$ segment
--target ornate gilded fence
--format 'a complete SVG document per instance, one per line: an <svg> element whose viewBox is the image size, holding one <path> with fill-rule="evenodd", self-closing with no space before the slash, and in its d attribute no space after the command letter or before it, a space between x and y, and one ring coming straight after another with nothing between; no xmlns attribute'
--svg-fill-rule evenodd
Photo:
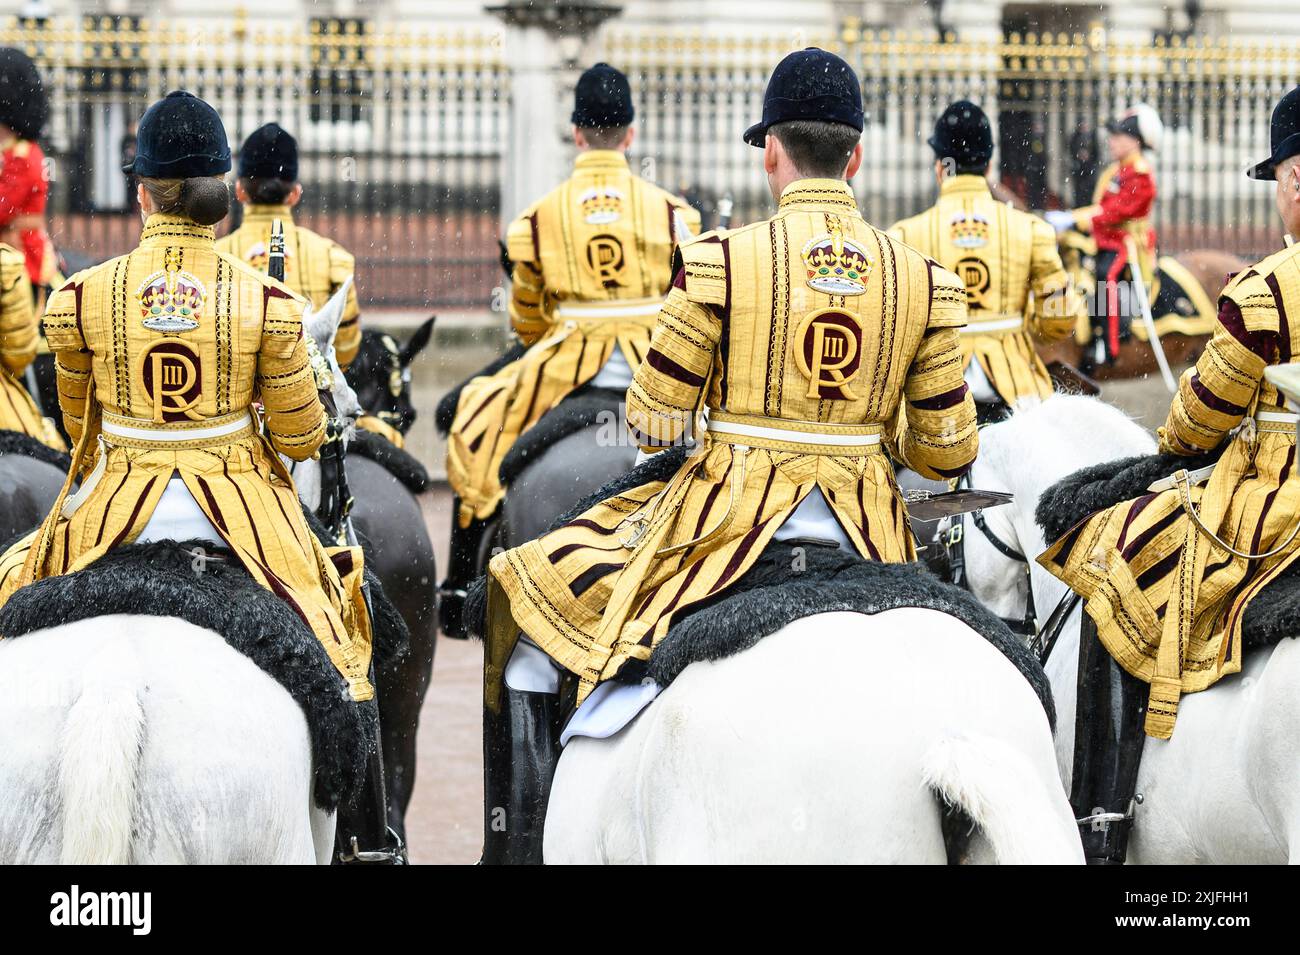
<svg viewBox="0 0 1300 955"><path fill-rule="evenodd" d="M760 116L762 91L772 65L794 46L814 44L837 50L854 65L862 79L866 120L863 167L854 184L866 217L884 225L922 209L934 194L933 156L926 143L935 118L950 101L964 97L979 103L991 116L999 137L994 172L1031 209L1088 204L1097 170L1107 162L1104 121L1133 102L1149 102L1167 123L1164 147L1154 156L1160 192L1155 219L1165 248L1221 247L1252 256L1280 247L1281 236L1268 187L1243 178L1245 166L1268 153L1268 121L1273 102L1300 81L1300 60L1291 44L1245 46L1216 41L1163 41L1141 46L1107 43L1103 35L1013 35L996 42L944 42L922 35L851 32L837 36L754 40L612 34L605 44L605 56L630 71L641 111L638 153L644 167L664 183L687 191L708 212L724 194L735 199L735 222L762 217L771 204L756 151L740 142L741 131Z"/></svg>
<svg viewBox="0 0 1300 955"><path fill-rule="evenodd" d="M52 219L57 241L73 262L103 259L129 248L138 225L128 182L119 169L137 118L150 101L172 88L187 88L218 107L235 143L263 121L278 120L299 138L306 189L301 219L357 252L360 288L371 307L486 306L501 278L495 249L502 211L500 185L503 162L525 162L540 149L567 149L562 128L551 143L508 144L511 76L507 35L497 30L448 34L330 19L266 30L237 20L197 34L127 17L0 23L0 43L27 48L47 75L53 108L45 144L52 161ZM633 81L640 130L632 158L642 173L687 195L712 223L721 197L734 199L733 224L763 217L771 206L757 151L740 142L740 132L760 115L762 91L772 65L790 49L815 43L841 51L861 73L866 110L865 161L855 183L866 217L882 225L922 208L934 195L932 157L924 141L945 103L964 96L984 105L998 129L997 169L1004 184L1031 208L1082 204L1105 154L1102 122L1131 101L1151 102L1167 122L1165 145L1155 157L1160 191L1156 220L1165 248L1220 247L1255 256L1281 245L1269 188L1242 177L1246 164L1266 153L1271 103L1300 79L1300 60L1287 45L1251 46L1196 40L1121 46L1101 35L1015 35L991 42L941 41L932 36L846 31L831 35L748 39L629 32L615 22L586 52L625 68Z"/></svg>
<svg viewBox="0 0 1300 955"><path fill-rule="evenodd" d="M508 79L497 54L498 37L488 34L372 33L358 25L313 23L274 30L249 28L238 21L199 34L119 17L42 25L12 23L0 31L0 44L25 47L47 74L53 107L44 145L51 159L53 225L56 241L73 265L129 250L139 227L130 185L120 169L123 156L133 148L133 126L149 103L170 89L185 88L211 101L224 118L233 148L263 122L278 121L298 137L305 190L299 221L340 241L358 256L358 283L369 305L383 307L482 306L501 279L495 242L499 228L499 179L507 129Z"/></svg>

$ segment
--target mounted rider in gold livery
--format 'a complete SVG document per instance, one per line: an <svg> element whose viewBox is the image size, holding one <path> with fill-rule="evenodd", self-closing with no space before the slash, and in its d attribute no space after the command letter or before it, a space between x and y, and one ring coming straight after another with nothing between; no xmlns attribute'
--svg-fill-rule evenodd
<svg viewBox="0 0 1300 955"><path fill-rule="evenodd" d="M983 419L996 418L1023 398L1045 398L1053 392L1052 380L1034 344L1049 344L1068 337L1087 310L1083 298L1074 291L1057 250L1055 232L1047 222L993 198L987 178L994 145L990 123L981 108L967 100L950 104L936 122L929 144L935 152L934 168L940 191L937 203L923 213L896 223L889 232L943 265L963 280L967 291L968 322L960 335L967 382Z"/></svg>
<svg viewBox="0 0 1300 955"><path fill-rule="evenodd" d="M1084 598L1087 613L1080 651L1080 700L1071 801L1079 818L1087 857L1098 864L1123 862L1133 818L1135 786L1145 735L1168 741L1174 732L1180 694L1201 691L1241 668L1241 631L1245 606L1300 556L1300 483L1296 479L1296 419L1263 374L1267 367L1293 361L1300 343L1300 245L1292 245L1238 274L1224 290L1212 339L1195 367L1185 372L1159 439L1160 451L1189 457L1223 447L1218 463L1194 473L1182 469L1138 498L1103 510L1076 525L1042 555L1040 562ZM1276 181L1277 209L1290 234L1300 234L1300 88L1280 101L1272 116L1272 156L1251 169L1250 178Z"/></svg>
<svg viewBox="0 0 1300 955"><path fill-rule="evenodd" d="M549 782L558 756L559 672L573 676L580 707L621 686L613 680L629 663L646 661L678 615L740 580L772 539L811 534L873 561L914 560L914 544L886 448L927 477L950 478L962 474L976 455L975 407L963 380L959 333L966 320L966 291L952 272L864 221L847 182L861 165L862 100L857 78L844 60L819 49L806 49L779 63L768 85L762 121L746 132L744 141L761 148L772 195L780 202L774 218L732 231L707 233L678 249L671 289L627 396L628 428L643 451L657 450L685 439L703 409L708 427L675 476L615 496L540 539L501 554L491 560L485 656L485 861L539 861ZM539 686L539 671L555 674L551 688ZM504 832L493 809L504 809Z"/></svg>
<svg viewBox="0 0 1300 955"><path fill-rule="evenodd" d="M336 242L294 223L293 212L303 196L303 186L298 180L300 166L296 139L276 123L268 123L250 134L240 148L235 193L243 208L242 225L217 241L217 251L235 258L263 273L267 272L271 229L274 222L280 220L284 235L284 284L319 309L354 276L355 258ZM335 351L340 367L346 370L356 355L361 341L360 314L355 286L349 284L344 309L335 339Z"/></svg>
<svg viewBox="0 0 1300 955"><path fill-rule="evenodd" d="M633 140L634 109L627 77L613 67L600 62L583 73L577 84L572 120L578 153L571 177L528 208L507 229L507 253L513 264L510 323L529 351L494 374L476 377L463 389L448 437L448 480L456 496L448 574L442 589L444 631L459 635L459 609L467 584L479 570L477 559L481 536L505 494L498 475L501 463L518 438L570 394L585 386L624 391L648 351L651 329L671 283L670 262L675 245L699 232L700 216L685 201L632 173L625 155Z"/></svg>

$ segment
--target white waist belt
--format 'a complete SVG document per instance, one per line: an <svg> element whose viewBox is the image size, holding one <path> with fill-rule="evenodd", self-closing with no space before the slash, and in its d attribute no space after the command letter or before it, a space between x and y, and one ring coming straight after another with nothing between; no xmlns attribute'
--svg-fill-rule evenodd
<svg viewBox="0 0 1300 955"><path fill-rule="evenodd" d="M238 417L218 425L193 427L169 428L162 426L148 426L138 427L120 424L105 417L101 423L103 432L108 435L137 440L163 443L170 442L185 442L218 438L238 433L252 426L252 416L247 411Z"/></svg>
<svg viewBox="0 0 1300 955"><path fill-rule="evenodd" d="M1263 410L1256 413L1253 420L1258 424L1268 423L1296 426L1300 421L1300 415L1288 412ZM1209 480L1215 470L1216 464L1211 464L1204 467L1187 472L1187 478L1190 485L1199 485ZM1155 492L1161 492L1175 488L1178 483L1175 474L1154 482L1148 486L1148 491Z"/></svg>
<svg viewBox="0 0 1300 955"><path fill-rule="evenodd" d="M627 302L610 301L606 302L566 302L558 305L555 314L559 319L605 319L651 317L657 316L663 304L663 299L652 299Z"/></svg>
<svg viewBox="0 0 1300 955"><path fill-rule="evenodd" d="M1018 331L1024 328L1024 318L1020 316L1008 316L1004 317L969 321L966 326L962 327L958 332L963 335L1008 331Z"/></svg>
<svg viewBox="0 0 1300 955"><path fill-rule="evenodd" d="M716 433L811 445L826 445L852 447L874 445L879 443L881 438L880 434L852 434L800 431L729 422L706 421L707 431Z"/></svg>
<svg viewBox="0 0 1300 955"><path fill-rule="evenodd" d="M1255 416L1257 423L1300 424L1300 415L1291 412L1271 411L1259 411Z"/></svg>

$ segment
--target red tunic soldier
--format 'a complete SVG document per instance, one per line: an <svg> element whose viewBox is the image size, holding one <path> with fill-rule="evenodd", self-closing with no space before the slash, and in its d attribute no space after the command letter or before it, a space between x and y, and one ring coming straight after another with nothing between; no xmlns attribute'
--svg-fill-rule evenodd
<svg viewBox="0 0 1300 955"><path fill-rule="evenodd" d="M1127 339L1132 318L1137 316L1138 302L1136 294L1121 294L1121 283L1126 279L1140 279L1151 296L1155 273L1156 235L1151 223L1151 214L1157 192L1153 169L1143 151L1158 149L1164 128L1152 107L1140 104L1129 109L1116 120L1107 124L1112 164L1101 173L1091 206L1064 212L1049 212L1047 218L1060 232L1072 227L1092 235L1097 245L1096 272L1098 287L1092 306L1093 336L1105 346L1097 351L1098 364L1115 360L1122 339ZM1136 249L1139 269L1137 276L1131 271L1130 248Z"/></svg>
<svg viewBox="0 0 1300 955"><path fill-rule="evenodd" d="M37 142L47 115L47 105L41 78L30 58L18 49L0 48L0 240L23 253L29 278L40 299L58 277L56 258L46 227L45 214L48 191L48 175L43 151Z"/></svg>

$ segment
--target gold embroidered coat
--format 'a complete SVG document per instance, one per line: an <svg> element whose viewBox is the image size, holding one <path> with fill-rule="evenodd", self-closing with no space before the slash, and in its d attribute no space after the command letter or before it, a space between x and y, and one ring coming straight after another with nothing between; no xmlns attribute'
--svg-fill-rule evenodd
<svg viewBox="0 0 1300 955"><path fill-rule="evenodd" d="M942 180L938 202L922 214L896 223L890 231L962 278L967 291L968 323L961 333L963 362L978 361L994 390L1010 406L1023 397L1048 397L1053 391L1051 379L1034 343L1050 344L1068 337L1087 314L1085 300L1072 288L1058 251L1055 230L1043 220L994 199L983 175L957 175Z"/></svg>
<svg viewBox="0 0 1300 955"><path fill-rule="evenodd" d="M1180 693L1200 691L1241 667L1241 624L1246 604L1300 555L1300 537L1292 536L1300 519L1300 481L1296 481L1296 429L1293 421L1266 420L1285 404L1263 377L1265 366L1292 361L1300 346L1300 245L1274 254L1236 277L1223 292L1215 331L1196 367L1185 372L1160 437L1161 451L1190 455L1229 443L1207 484L1150 493L1099 513L1080 523L1047 550L1039 561L1083 597L1107 649L1127 671L1152 685L1145 731L1164 739L1172 735ZM1203 523L1224 543L1215 542L1188 517L1187 506L1195 506ZM1274 554L1254 560L1232 554L1223 544L1250 555Z"/></svg>
<svg viewBox="0 0 1300 955"><path fill-rule="evenodd" d="M267 270L269 242L273 221L280 218L285 238L285 285L312 303L314 307L322 307L355 271L355 258L339 244L310 230L294 224L291 207L284 205L247 205L241 226L217 241L217 251L233 256L263 273ZM356 356L361 342L360 314L354 282L347 294L347 300L335 340L335 351L340 366L346 370Z"/></svg>
<svg viewBox="0 0 1300 955"><path fill-rule="evenodd" d="M670 260L676 242L699 231L700 215L681 199L634 175L621 152L593 149L579 154L571 177L523 213L507 230L507 247L514 266L509 314L514 329L530 350L495 375L476 378L463 389L448 443L448 480L461 502L460 524L492 515L504 493L497 478L501 461L519 436L566 396L595 376L617 347L634 371L645 356L656 314L671 281Z"/></svg>
<svg viewBox="0 0 1300 955"><path fill-rule="evenodd" d="M58 450L65 450L65 445L57 431L38 409L20 379L37 352L39 343L38 322L34 309L32 290L23 255L8 245L0 244L0 366L0 429L17 431L28 435Z"/></svg>
<svg viewBox="0 0 1300 955"><path fill-rule="evenodd" d="M324 439L326 420L317 392L300 321L305 301L248 265L215 251L213 229L176 216L152 215L135 251L74 275L50 298L45 318L46 334L53 352L65 425L75 444L72 473L84 475L82 491L70 502L68 484L41 528L0 557L0 600L34 579L77 571L117 545L131 543L147 523L170 479L177 476L253 578L286 601L316 633L358 700L369 698L370 627L360 592L360 548L323 549L306 526L293 483L275 451L299 460L312 456ZM265 437L258 434L251 407L260 400Z"/></svg>
<svg viewBox="0 0 1300 955"><path fill-rule="evenodd" d="M488 658L488 705L516 625L558 662L580 677L580 698L631 660L646 660L679 611L718 592L745 573L804 497L819 488L859 553L873 560L906 561L916 557L908 519L881 439L891 444L914 469L939 479L963 473L978 448L974 405L964 384L958 333L966 317L965 291L956 277L913 249L866 224L844 182L808 179L786 188L774 219L733 231L708 233L680 249L681 266L628 395L628 427L644 448L671 444L691 425L702 402L708 406L709 428L683 467L669 483L647 485L610 499L549 535L494 557L489 568L496 583ZM908 425L899 435L888 434L901 416Z"/></svg>

